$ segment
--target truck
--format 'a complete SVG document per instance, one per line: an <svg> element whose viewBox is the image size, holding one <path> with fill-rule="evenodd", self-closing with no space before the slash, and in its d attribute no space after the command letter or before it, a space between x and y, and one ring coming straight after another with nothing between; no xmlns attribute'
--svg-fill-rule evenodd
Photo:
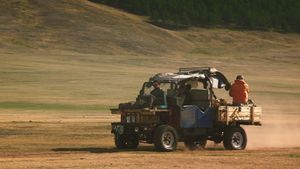
<svg viewBox="0 0 300 169"><path fill-rule="evenodd" d="M245 130L240 126L245 125L251 125L262 126L261 122L262 108L255 105L253 101L249 100L247 104L241 105L233 105L225 100L216 96L215 91L225 89L225 93L232 86L223 73L212 67L190 67L186 68L179 68L179 71L175 73L159 73L149 78L149 81L144 82L135 102L121 103L117 108L111 109L111 113L120 115L120 121L111 123L111 132L114 136L115 146L119 149L136 149L140 143L154 144L155 149L159 151L172 151L176 150L178 142L183 142L186 147L191 150L204 149L208 140L218 143L223 142L224 148L228 150L242 150L246 148L247 142L247 136ZM159 84L160 88L163 92L161 104L156 105L151 105L153 101L151 101L154 82Z"/></svg>

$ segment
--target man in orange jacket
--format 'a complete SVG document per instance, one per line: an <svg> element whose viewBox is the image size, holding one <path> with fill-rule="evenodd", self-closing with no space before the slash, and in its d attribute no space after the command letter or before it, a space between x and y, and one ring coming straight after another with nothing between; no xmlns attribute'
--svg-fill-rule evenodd
<svg viewBox="0 0 300 169"><path fill-rule="evenodd" d="M245 81L243 76L242 75L238 75L234 83L231 87L229 93L230 96L233 97L233 105L238 105L247 104L248 100L249 87L247 83Z"/></svg>

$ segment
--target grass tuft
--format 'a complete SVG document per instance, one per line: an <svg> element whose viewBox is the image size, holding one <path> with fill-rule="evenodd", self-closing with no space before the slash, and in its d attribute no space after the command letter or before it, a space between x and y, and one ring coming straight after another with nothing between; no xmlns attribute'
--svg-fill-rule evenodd
<svg viewBox="0 0 300 169"><path fill-rule="evenodd" d="M289 154L289 157L294 158L300 158L300 154Z"/></svg>

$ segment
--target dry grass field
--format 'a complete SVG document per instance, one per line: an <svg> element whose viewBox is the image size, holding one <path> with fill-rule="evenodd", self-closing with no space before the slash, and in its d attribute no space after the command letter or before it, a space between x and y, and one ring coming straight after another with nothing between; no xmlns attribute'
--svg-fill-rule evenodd
<svg viewBox="0 0 300 169"><path fill-rule="evenodd" d="M118 10L84 0L55 0L51 1L33 0L0 0L0 168L201 168L300 168L300 114L299 110L300 98L300 34L284 34L273 32L227 30L216 28L209 29L193 28L178 30L168 30L149 24L146 18L137 16ZM120 102L134 100L143 82L156 72L174 72L181 66L209 66L218 68L232 81L237 74L243 74L250 86L250 96L259 105L263 107L263 126L257 127L249 126L245 127L249 139L246 151L225 151L221 145L210 144L205 151L187 151L181 143L177 151L170 153L157 153L151 145L142 144L137 151L120 151L114 148L113 138L110 132L110 122L117 121L119 117L110 115L109 108L116 106ZM230 100L227 93L218 91L217 96Z"/></svg>

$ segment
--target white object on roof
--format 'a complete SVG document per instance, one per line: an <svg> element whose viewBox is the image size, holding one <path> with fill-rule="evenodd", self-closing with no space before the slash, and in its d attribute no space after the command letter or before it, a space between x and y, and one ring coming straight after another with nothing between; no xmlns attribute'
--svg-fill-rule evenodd
<svg viewBox="0 0 300 169"><path fill-rule="evenodd" d="M182 75L178 75L171 78L178 79L185 79L194 77L199 78L203 78L204 80L205 76L204 74L195 73L195 74L184 75L180 74Z"/></svg>

